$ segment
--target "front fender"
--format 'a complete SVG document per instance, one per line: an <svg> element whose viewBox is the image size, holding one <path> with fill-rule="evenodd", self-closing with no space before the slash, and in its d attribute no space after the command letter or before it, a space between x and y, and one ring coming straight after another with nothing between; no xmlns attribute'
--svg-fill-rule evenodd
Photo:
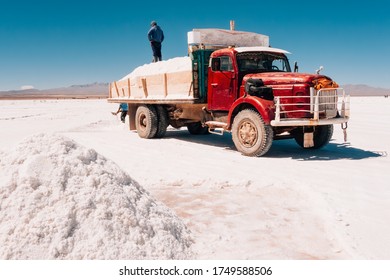
<svg viewBox="0 0 390 280"><path fill-rule="evenodd" d="M275 106L274 101L267 100L254 96L247 95L238 99L233 103L229 112L228 119L229 130L231 129L232 123L236 114L240 111L247 108L254 108L262 117L265 123L265 124L269 124L275 117Z"/></svg>

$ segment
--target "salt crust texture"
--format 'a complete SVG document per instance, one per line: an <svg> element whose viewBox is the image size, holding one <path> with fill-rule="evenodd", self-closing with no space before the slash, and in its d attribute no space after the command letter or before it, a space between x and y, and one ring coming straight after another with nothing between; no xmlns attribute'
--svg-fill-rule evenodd
<svg viewBox="0 0 390 280"><path fill-rule="evenodd" d="M153 198L128 175L121 170L116 164L98 154L93 149L87 149L64 137L51 134L40 134L24 140L13 151L0 153L0 178L5 178L0 183L0 259L7 259L188 259L193 257L191 250L192 240L191 235L181 220L167 207Z"/></svg>

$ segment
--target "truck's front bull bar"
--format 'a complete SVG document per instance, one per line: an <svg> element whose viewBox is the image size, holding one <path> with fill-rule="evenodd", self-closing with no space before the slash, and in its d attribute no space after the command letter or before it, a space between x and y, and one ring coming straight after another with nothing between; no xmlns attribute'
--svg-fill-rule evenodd
<svg viewBox="0 0 390 280"><path fill-rule="evenodd" d="M314 126L334 124L341 124L349 122L350 110L350 96L345 94L344 89L340 88L328 88L317 90L310 88L310 104L299 103L290 103L282 102L283 99L290 99L298 98L302 99L302 96L281 96L275 97L275 119L271 121L271 126ZM312 114L313 118L287 118L286 115L295 112L306 112ZM286 110L283 108L291 107L295 107L305 105L310 105L310 110ZM325 117L320 118L320 114L322 117L325 113Z"/></svg>

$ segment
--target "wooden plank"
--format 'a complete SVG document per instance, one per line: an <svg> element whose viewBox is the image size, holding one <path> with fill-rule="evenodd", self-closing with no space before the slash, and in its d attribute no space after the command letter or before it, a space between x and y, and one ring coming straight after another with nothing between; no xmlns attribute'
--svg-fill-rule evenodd
<svg viewBox="0 0 390 280"><path fill-rule="evenodd" d="M117 86L120 88L124 88L128 86L128 81L127 79L125 80L121 80L117 81Z"/></svg>
<svg viewBox="0 0 390 280"><path fill-rule="evenodd" d="M163 73L152 75L134 77L134 78L116 81L111 87L111 98L120 97L132 99L143 98L153 99L170 98L170 96L176 96L185 98L193 96L192 71L180 71L182 72L168 73ZM115 95L115 91L118 93Z"/></svg>
<svg viewBox="0 0 390 280"><path fill-rule="evenodd" d="M147 99L148 95L148 92L146 78L141 78L142 87L143 89L144 95Z"/></svg>
<svg viewBox="0 0 390 280"><path fill-rule="evenodd" d="M131 95L131 89L130 82L130 78L128 78L127 82L128 80L128 97L132 96Z"/></svg>
<svg viewBox="0 0 390 280"><path fill-rule="evenodd" d="M108 99L108 102L113 103L118 103L139 104L141 103L146 104L194 104L199 99L191 98L176 98L172 99L168 98L161 98L159 99L155 98L151 99L151 98L147 99L143 97L141 98L122 98L118 97L120 98L114 98Z"/></svg>
<svg viewBox="0 0 390 280"><path fill-rule="evenodd" d="M191 94L193 87L193 82L191 82L190 87L188 92L188 96L191 96Z"/></svg>
<svg viewBox="0 0 390 280"><path fill-rule="evenodd" d="M164 97L166 97L168 95L168 91L167 78L167 73L164 73L163 78L164 93Z"/></svg>
<svg viewBox="0 0 390 280"><path fill-rule="evenodd" d="M168 79L168 81L172 81L172 82L180 84L183 83L188 83L188 84L192 82L192 72L190 71L183 71L181 72L167 73Z"/></svg>
<svg viewBox="0 0 390 280"><path fill-rule="evenodd" d="M115 81L114 83L117 95L119 98L119 93L117 84Z"/></svg>
<svg viewBox="0 0 390 280"><path fill-rule="evenodd" d="M136 130L135 121L136 112L138 105L128 103L128 112L129 122L129 126L130 130Z"/></svg>
<svg viewBox="0 0 390 280"><path fill-rule="evenodd" d="M167 83L169 86L169 90L170 94L174 94L178 93L180 94L184 94L188 96L192 96L193 94L192 79L192 74L189 70L184 72L168 73L167 76Z"/></svg>

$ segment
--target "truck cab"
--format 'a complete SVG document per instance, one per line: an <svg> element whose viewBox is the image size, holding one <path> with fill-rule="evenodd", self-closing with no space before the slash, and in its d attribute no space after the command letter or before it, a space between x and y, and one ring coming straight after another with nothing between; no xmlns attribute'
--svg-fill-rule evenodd
<svg viewBox="0 0 390 280"><path fill-rule="evenodd" d="M266 47L247 47L245 48L229 48L220 50L213 52L210 58L210 62L208 74L209 83L208 84L208 108L211 110L229 110L234 102L240 97L245 96L245 83L243 84L244 78L247 74L249 78L257 76L249 76L252 74L267 73L266 77L271 73L286 73L291 72L289 62L285 54L286 51L278 49Z"/></svg>
<svg viewBox="0 0 390 280"><path fill-rule="evenodd" d="M329 142L333 133L333 124L344 124L345 129L349 116L349 101L345 101L345 94L332 79L324 75L292 72L287 56L288 52L281 49L260 46L258 47L230 47L214 51L210 56L208 71L207 96L207 110L210 114L212 120L203 123L209 127L216 129L220 128L232 132L236 146L241 146L241 152L248 155L263 154L269 145L263 143L264 149L254 151L248 142L255 141L247 135L251 133L259 134L259 130L269 131L265 137L273 140L264 139L265 142L278 139L295 138L298 144L305 148L321 148ZM250 122L245 122L245 129L249 128L250 132L238 131L234 125L237 115L244 110L260 115L262 125L273 129L263 129ZM339 95L341 96L341 112L338 108ZM246 150L245 146L251 148Z"/></svg>

